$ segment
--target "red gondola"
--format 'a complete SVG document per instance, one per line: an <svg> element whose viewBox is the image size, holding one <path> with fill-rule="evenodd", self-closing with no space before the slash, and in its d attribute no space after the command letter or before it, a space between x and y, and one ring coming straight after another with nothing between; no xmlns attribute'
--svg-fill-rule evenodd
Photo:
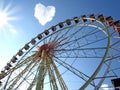
<svg viewBox="0 0 120 90"><path fill-rule="evenodd" d="M116 32L119 32L120 30L120 20L117 21L113 23L115 24L113 26Z"/></svg>
<svg viewBox="0 0 120 90"><path fill-rule="evenodd" d="M67 19L66 22L67 25L71 25L71 23L70 19Z"/></svg>
<svg viewBox="0 0 120 90"><path fill-rule="evenodd" d="M13 58L12 57L11 62L15 63L17 59L14 55Z"/></svg>
<svg viewBox="0 0 120 90"><path fill-rule="evenodd" d="M18 51L20 52L16 53L20 56L24 55L23 54L23 51L21 50Z"/></svg>
<svg viewBox="0 0 120 90"><path fill-rule="evenodd" d="M42 39L42 35L40 34L39 33L37 37L39 40Z"/></svg>
<svg viewBox="0 0 120 90"><path fill-rule="evenodd" d="M36 42L36 40L34 39L33 40L32 38L31 43L33 46Z"/></svg>
<svg viewBox="0 0 120 90"><path fill-rule="evenodd" d="M87 15L83 15L81 16L84 23L85 22L87 21L86 16Z"/></svg>
<svg viewBox="0 0 120 90"><path fill-rule="evenodd" d="M95 21L95 17L94 14L92 14L89 16L92 20L90 21L94 22Z"/></svg>
<svg viewBox="0 0 120 90"><path fill-rule="evenodd" d="M52 31L56 31L56 26L53 26L51 27Z"/></svg>
<svg viewBox="0 0 120 90"><path fill-rule="evenodd" d="M9 66L5 66L5 70L9 70L11 68Z"/></svg>
<svg viewBox="0 0 120 90"><path fill-rule="evenodd" d="M74 17L74 22L77 24L79 22L79 18L78 17Z"/></svg>
<svg viewBox="0 0 120 90"><path fill-rule="evenodd" d="M62 22L61 22L58 24L60 28L64 28L62 27L64 26Z"/></svg>
<svg viewBox="0 0 120 90"><path fill-rule="evenodd" d="M98 15L98 20L102 22L105 22L104 16L101 14L102 15Z"/></svg>
<svg viewBox="0 0 120 90"><path fill-rule="evenodd" d="M50 33L48 32L50 31L46 30L44 31L45 35L48 35Z"/></svg>
<svg viewBox="0 0 120 90"><path fill-rule="evenodd" d="M28 50L30 47L27 43L24 47L25 50Z"/></svg>
<svg viewBox="0 0 120 90"><path fill-rule="evenodd" d="M106 22L108 26L112 26L114 22L113 18L110 16L108 17L106 17Z"/></svg>
<svg viewBox="0 0 120 90"><path fill-rule="evenodd" d="M7 66L11 67L13 66L9 63L7 63Z"/></svg>

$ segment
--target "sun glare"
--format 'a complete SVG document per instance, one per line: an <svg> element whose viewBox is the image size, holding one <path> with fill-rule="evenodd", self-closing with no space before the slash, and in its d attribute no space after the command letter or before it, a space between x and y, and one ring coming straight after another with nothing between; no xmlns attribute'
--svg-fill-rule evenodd
<svg viewBox="0 0 120 90"><path fill-rule="evenodd" d="M0 10L0 28L1 28L8 23L8 17L6 13L5 12L1 12Z"/></svg>
<svg viewBox="0 0 120 90"><path fill-rule="evenodd" d="M12 7L11 3L10 3L7 5L3 4L5 3L0 3L0 33L8 33L8 31L14 34L16 34L16 31L14 25L10 23L13 23L13 21L18 19L19 18L15 17L15 12L18 11L16 7ZM3 0L2 2L4 2Z"/></svg>

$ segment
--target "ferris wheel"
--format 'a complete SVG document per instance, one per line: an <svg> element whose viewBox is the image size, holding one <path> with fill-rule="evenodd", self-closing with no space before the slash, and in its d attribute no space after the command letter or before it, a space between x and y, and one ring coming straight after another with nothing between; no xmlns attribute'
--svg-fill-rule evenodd
<svg viewBox="0 0 120 90"><path fill-rule="evenodd" d="M3 90L99 90L103 84L106 84L110 86L108 87L103 87L106 88L114 88L120 87L120 31L120 21L116 21L110 16L106 17L101 14L97 15L92 14L88 15L83 15L79 17L73 17L72 19L68 19L64 21L52 26L36 36L29 42L24 45L12 58L3 69L0 74L0 89Z"/></svg>

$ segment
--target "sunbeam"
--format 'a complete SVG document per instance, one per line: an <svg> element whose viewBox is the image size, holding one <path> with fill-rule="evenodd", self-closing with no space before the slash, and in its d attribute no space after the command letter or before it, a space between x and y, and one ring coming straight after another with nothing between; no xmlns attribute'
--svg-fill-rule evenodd
<svg viewBox="0 0 120 90"><path fill-rule="evenodd" d="M16 30L14 29L14 25L11 24L13 20L14 21L18 19L19 18L15 17L14 12L15 14L16 9L11 8L11 4L5 5L4 7L4 3L2 3L0 4L1 8L0 6L0 33L3 33L9 31L14 34L16 34L10 30ZM3 5L1 5L1 4L2 4ZM15 31L15 32L16 32L17 31Z"/></svg>

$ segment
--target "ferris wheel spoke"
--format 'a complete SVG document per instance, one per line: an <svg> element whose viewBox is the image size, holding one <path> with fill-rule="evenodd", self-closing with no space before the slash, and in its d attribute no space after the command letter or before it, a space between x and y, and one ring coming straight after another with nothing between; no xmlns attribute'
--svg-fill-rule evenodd
<svg viewBox="0 0 120 90"><path fill-rule="evenodd" d="M116 77L120 76L115 72L120 70L120 66L115 66L117 67L112 68L114 67L110 67L109 72L109 73L112 72L115 77ZM116 58L120 57L120 56L116 57L113 57L111 61L116 61ZM108 68L108 63L106 62L105 63L105 64ZM119 63L119 62L118 61L118 63Z"/></svg>
<svg viewBox="0 0 120 90"><path fill-rule="evenodd" d="M116 68L114 68L113 70L113 68L109 70L109 72L112 71L120 70L120 67ZM119 76L117 75L116 75L115 71L114 73L117 78Z"/></svg>
<svg viewBox="0 0 120 90"><path fill-rule="evenodd" d="M117 55L112 57L113 58L107 59L105 62L105 64L108 68L108 64L107 61L108 63L111 59L112 62L116 62L116 61L118 62L116 63L120 63L119 61L116 60L120 60L119 59L120 57L120 55L118 53ZM120 70L120 66L115 66L117 67L112 68L114 67L110 67L109 72L109 73L112 72L115 77L118 77L119 76L118 73L115 72Z"/></svg>
<svg viewBox="0 0 120 90"><path fill-rule="evenodd" d="M116 60L120 58L119 54L114 55L116 56L112 56L112 61ZM111 58L109 58L104 61L107 62L111 60Z"/></svg>
<svg viewBox="0 0 120 90"><path fill-rule="evenodd" d="M60 73L55 64L53 60L51 60L53 67L57 76L57 78L60 84L62 90L68 90L68 89L61 75L60 74Z"/></svg>
<svg viewBox="0 0 120 90"><path fill-rule="evenodd" d="M73 33L69 33L72 34L66 37L67 38L69 39L67 41L71 40L71 38L75 37L75 35L81 31L82 33L83 28L87 28L86 27L82 27L78 29ZM85 36L79 37L82 38L88 36L94 32L95 30L96 29L89 31ZM96 32L95 31L95 33L96 33ZM80 36L81 36L81 35L80 34Z"/></svg>
<svg viewBox="0 0 120 90"><path fill-rule="evenodd" d="M47 65L46 68L48 70L49 78L50 79L50 88L54 90L58 90L58 83L59 83L62 90L68 90L62 78L60 75L59 71L58 70L55 64L52 59L52 57L46 56L46 64ZM56 80L56 78L58 79ZM57 80L58 80L58 81ZM57 82L58 82L58 83Z"/></svg>
<svg viewBox="0 0 120 90"><path fill-rule="evenodd" d="M120 53L120 50L119 50L115 47L116 48L112 47L110 48L119 53Z"/></svg>
<svg viewBox="0 0 120 90"><path fill-rule="evenodd" d="M94 43L96 43L106 39L108 37L103 38L98 40L92 41L94 42L87 43L83 45L79 45L78 49L79 48L81 48L86 46L91 45Z"/></svg>
<svg viewBox="0 0 120 90"><path fill-rule="evenodd" d="M82 58L88 58L88 59L92 58L96 59L94 58L99 59L104 58L102 57L98 57L92 56L94 57L90 56L92 57L88 56L90 57L86 56L82 56L78 57L80 56L75 57L73 56L74 57L70 56L69 57L65 56L67 57L58 56L58 58L64 59L67 58L69 59L72 58L70 59L75 58L77 59Z"/></svg>
<svg viewBox="0 0 120 90"><path fill-rule="evenodd" d="M27 90L32 90L32 89L35 85L35 83L37 80L37 72L33 80L28 87Z"/></svg>
<svg viewBox="0 0 120 90"><path fill-rule="evenodd" d="M67 45L65 48L71 45L75 42L77 42L81 40L81 39L92 35L99 32L99 31L92 30L89 32L88 33L88 34L81 36L83 37L76 38L73 40L70 39L76 36L74 35L79 32L81 32L79 31L83 29L81 28L79 29L75 32L68 36L63 39L62 38L62 42L64 40L66 40L66 42L59 44L58 47L62 47L63 45ZM85 27L84 26L84 28L85 28ZM94 31L95 31L95 32L94 33ZM68 39L68 37L69 37L69 38ZM70 40L71 40L71 41L70 42Z"/></svg>
<svg viewBox="0 0 120 90"><path fill-rule="evenodd" d="M54 90L58 90L58 88L55 77L54 72L51 66L50 66L48 70L48 73L50 78L50 82L52 86L51 88Z"/></svg>
<svg viewBox="0 0 120 90"><path fill-rule="evenodd" d="M59 59L55 60L57 59L54 59L55 61L67 69L80 78L85 81L87 81L87 79L91 78L85 74L82 72L81 72L70 65L66 63ZM92 83L89 83L93 86L96 86Z"/></svg>
<svg viewBox="0 0 120 90"><path fill-rule="evenodd" d="M61 49L53 50L58 52L61 51L66 51L64 52L68 51L66 52L73 51L86 50L102 50L103 48L103 50L107 48L105 47L101 47L89 48L80 48L80 46L75 48L69 49Z"/></svg>
<svg viewBox="0 0 120 90"><path fill-rule="evenodd" d="M27 59L19 63L18 63L12 68L6 72L4 73L4 77L10 74L11 77L12 72L23 66L25 64L29 63L31 61L28 59L32 57L28 57ZM9 79L9 78L8 77L8 79Z"/></svg>
<svg viewBox="0 0 120 90"><path fill-rule="evenodd" d="M99 39L92 42L90 42L80 46L80 47L84 47L89 45L93 45L91 44L96 43L104 40L108 38L106 37Z"/></svg>
<svg viewBox="0 0 120 90"><path fill-rule="evenodd" d="M60 40L62 37L64 37L65 34L61 35L61 33L62 31L56 33L55 31L56 35L54 34L51 35L50 39L48 41L54 40L53 41L57 41ZM66 33L66 32L65 32ZM61 35L61 36L60 35ZM52 38L53 38L53 39Z"/></svg>
<svg viewBox="0 0 120 90"><path fill-rule="evenodd" d="M57 34L55 36L54 33L51 36L49 36L49 38L48 38L48 42L50 42L50 41L56 41L57 42L58 40L61 40L61 42L68 32L70 31L70 28L67 31L62 34L62 36L61 33L62 31L57 32ZM60 44L60 41L59 41ZM56 32L55 33L56 33ZM60 35L61 35L61 36ZM52 39L53 38L53 39ZM61 39L62 39L62 40Z"/></svg>
<svg viewBox="0 0 120 90"><path fill-rule="evenodd" d="M26 65L26 67L16 78L8 88L8 90L11 90L13 87L14 89L14 87L19 80L21 79L22 75L23 75L27 72L25 71L28 71L30 67L33 63L32 60L27 67Z"/></svg>
<svg viewBox="0 0 120 90"><path fill-rule="evenodd" d="M70 41L68 41L58 46L68 45L67 46L63 48L65 48L71 45L75 42L77 42L81 40L82 38L89 37L87 36L94 34L99 32L97 31L98 32L94 32L91 34L90 33L89 31L88 35L85 35L81 37L74 39ZM83 46L95 43L102 40L107 39L107 37L102 39L96 40L95 41L82 45Z"/></svg>
<svg viewBox="0 0 120 90"><path fill-rule="evenodd" d="M34 63L34 65L27 71L27 74L25 75L25 77L20 77L23 78L23 80L21 80L21 82L18 84L18 86L15 88L17 90L21 84L25 81L29 84L31 84L27 81L27 78L29 78L33 74L33 72L31 73L32 69L36 66L37 63L39 62ZM34 71L35 72L35 71ZM31 74L30 74L31 73Z"/></svg>
<svg viewBox="0 0 120 90"><path fill-rule="evenodd" d="M106 47L102 47L88 48L80 48L78 47L76 48L69 49L65 49L59 50L60 49L56 50L55 49L57 57L62 58L102 58L103 57L101 53L101 56L99 52L100 50L103 51L107 48ZM67 53L71 52L71 51L75 53L71 55L67 55L67 56L63 53L65 53L69 52ZM83 53L83 55L80 54ZM109 57L110 56L106 57L109 58ZM85 52L87 53L84 53ZM91 52L91 53L90 54L90 52Z"/></svg>
<svg viewBox="0 0 120 90"><path fill-rule="evenodd" d="M51 41L55 41L59 43L56 47L56 48L61 46L58 45L63 42L67 39L66 35L68 34L66 33L69 33L71 29L70 28L63 34L61 35L62 34L60 33L59 33L61 36L58 35L58 33L53 40ZM71 37L72 37L72 36L71 35Z"/></svg>
<svg viewBox="0 0 120 90"><path fill-rule="evenodd" d="M54 38L57 39L58 43L62 43L63 41L68 40L68 41L77 33L81 30L82 30L83 27L77 30L75 31L77 32L75 32L70 35L66 37L67 33L71 32L69 31L73 29L69 28L64 34L60 35L62 36L56 35L58 37ZM56 47L60 47L61 45L60 44Z"/></svg>
<svg viewBox="0 0 120 90"><path fill-rule="evenodd" d="M80 37L76 39L71 40L71 38L73 38L76 33L79 33L77 32L75 33L73 33L73 34L68 37L70 38L66 37L65 40L67 40L63 43L61 43L60 42L59 47L61 47L64 45L68 45L65 47L69 46L74 43L74 42L79 40L83 38L81 37Z"/></svg>
<svg viewBox="0 0 120 90"><path fill-rule="evenodd" d="M115 41L113 44L112 43L110 47L116 46L115 45L120 43L120 40Z"/></svg>
<svg viewBox="0 0 120 90"><path fill-rule="evenodd" d="M27 90L31 90L35 86L35 83L37 83L38 82L38 73L41 73L39 71L43 64L42 63L44 62L41 61L39 64L39 65L35 71L36 71L36 74L34 75L35 76L34 78L27 89ZM44 73L44 74L46 74ZM39 81L41 81L39 80ZM37 71L36 70L37 70Z"/></svg>
<svg viewBox="0 0 120 90"><path fill-rule="evenodd" d="M112 72L112 73L116 78L117 76L117 75L114 71L114 69L110 67L108 72ZM108 66L110 66L106 63L105 61L105 65Z"/></svg>
<svg viewBox="0 0 120 90"><path fill-rule="evenodd" d="M64 31L64 32L61 36L61 33L64 29L63 28L61 32L60 33L61 37L60 40L63 36L64 37L69 33L70 33L73 27L71 25L71 28L68 28L68 26L66 31ZM77 32L77 31L76 30L76 32ZM59 35L58 36L59 38ZM64 38L63 39L64 41Z"/></svg>

